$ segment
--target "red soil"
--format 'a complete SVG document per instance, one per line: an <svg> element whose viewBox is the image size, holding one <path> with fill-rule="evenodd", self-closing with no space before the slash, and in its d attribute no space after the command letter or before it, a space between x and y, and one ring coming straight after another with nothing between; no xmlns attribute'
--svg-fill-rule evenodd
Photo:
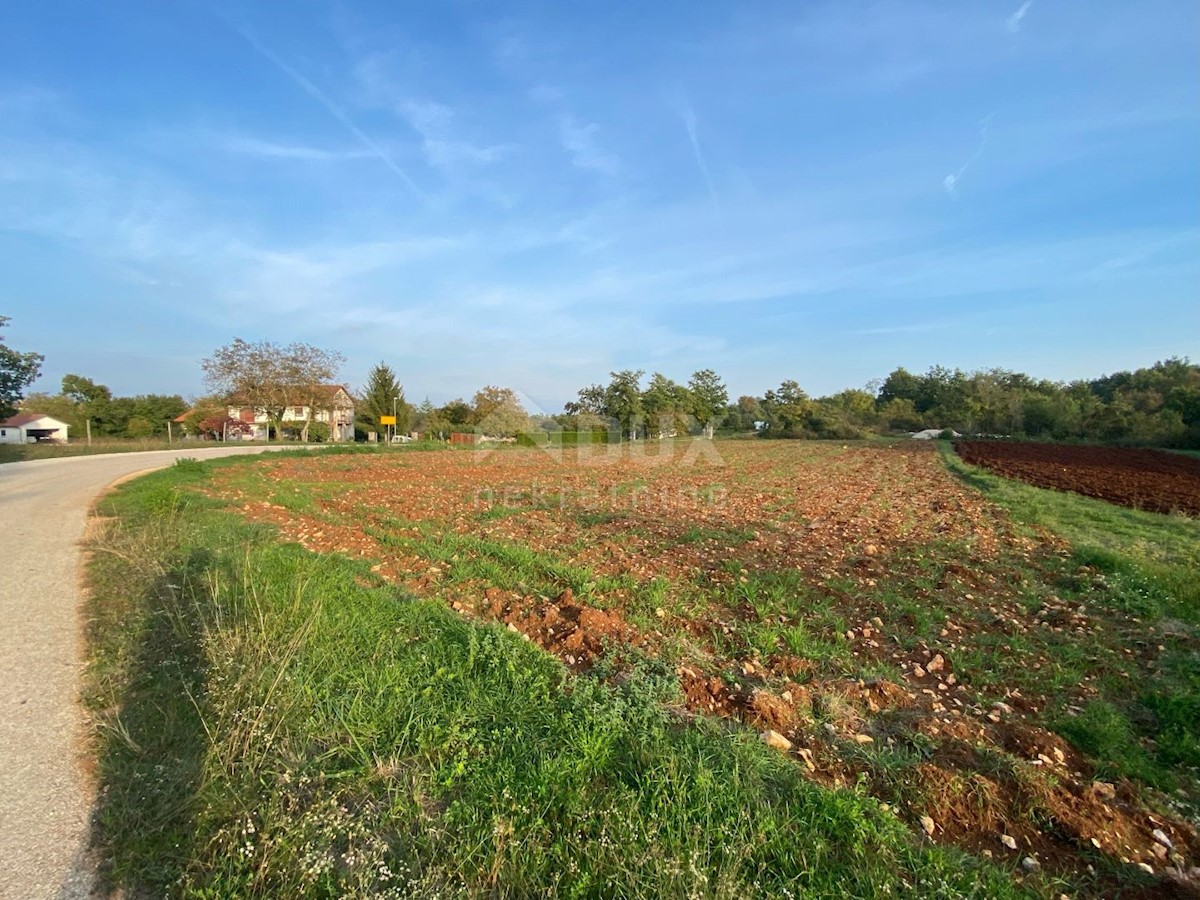
<svg viewBox="0 0 1200 900"><path fill-rule="evenodd" d="M1045 488L1072 492L1133 508L1163 513L1181 512L1193 516L1200 516L1200 459L1161 451L1089 446L989 441L964 441L955 443L955 450L966 462L986 468L998 474Z"/></svg>
<svg viewBox="0 0 1200 900"><path fill-rule="evenodd" d="M954 665L977 647L979 636L1069 631L1099 648L1112 627L1078 602L1049 597L1036 613L1019 601L1009 561L1060 552L1048 534L1037 543L1021 535L1000 512L950 475L929 446L870 449L791 443L727 442L717 462L661 464L625 449L599 462L570 453L560 460L536 451L482 455L448 452L345 459L278 459L260 463L261 482L239 483L240 469L220 470L210 490L254 521L268 523L306 548L369 560L372 573L421 597L438 597L467 619L498 621L559 658L575 673L589 672L603 659L620 679L623 653L657 656L674 641L683 716L721 716L784 738L808 778L831 787L862 785L915 825L924 812L935 822L930 838L1014 862L1029 853L1057 873L1082 873L1097 853L1165 872L1171 864L1152 832L1165 832L1182 862L1200 858L1200 837L1188 822L1151 811L1136 784L1100 782L1089 761L1062 738L1034 724L1049 698L1009 684L996 704L975 694L971 671ZM740 649L734 640L741 624L768 616L789 627L804 613L804 603L785 596L761 612L735 591L754 574L796 571L812 596L836 602L855 665L876 661L902 672L897 681L846 679L778 645L772 654ZM598 577L588 590L452 577L451 564L423 556L422 526L504 545L523 546ZM910 572L923 580L930 547L949 542L961 556L945 561L938 582L911 590L952 593L961 606L935 638L912 641L906 618L872 595L878 581ZM669 591L657 610L639 610L625 580L603 582L602 577L668 583L675 592L701 584L706 603L684 603ZM898 745L928 758L902 770L876 766L861 748ZM270 501L333 482L337 485L304 513ZM1145 896L1185 896L1187 889L1164 875ZM971 447L1000 452L1034 445L960 443L967 461ZM1034 671L1052 662L1035 652L1022 665ZM1085 681L1076 688L1073 700L1082 706L1093 690ZM1106 881L1083 893L1108 897ZM1018 851L1001 844L1001 834L1017 840Z"/></svg>

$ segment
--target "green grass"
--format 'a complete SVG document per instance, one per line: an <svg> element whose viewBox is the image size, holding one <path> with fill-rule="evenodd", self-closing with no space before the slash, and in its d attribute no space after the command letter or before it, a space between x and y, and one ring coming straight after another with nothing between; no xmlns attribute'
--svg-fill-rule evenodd
<svg viewBox="0 0 1200 900"><path fill-rule="evenodd" d="M950 469L1026 526L1049 529L1070 543L1070 558L1058 573L1057 590L1062 597L1099 606L1098 612L1113 614L1111 640L1117 651L1100 668L1095 687L1100 695L1077 714L1063 709L1052 715L1054 727L1099 762L1102 775L1122 775L1169 791L1185 784L1195 794L1200 784L1200 660L1196 648L1200 640L1200 520L1133 510L1078 495L1042 489L1000 477L962 462L947 445L940 449ZM1056 662L1038 677L1065 685L1076 684L1085 672L1097 669L1090 655L1103 649L1074 642L1050 640ZM1150 651L1156 662L1152 673L1139 671L1120 656ZM1007 639L996 644L995 653L1011 656L1020 643ZM981 657L971 668L986 672L988 667Z"/></svg>
<svg viewBox="0 0 1200 900"><path fill-rule="evenodd" d="M682 533L679 539L681 543L702 543L711 542L726 545L735 545L744 543L753 539L756 533L749 529L703 528L698 526L691 526Z"/></svg>
<svg viewBox="0 0 1200 900"><path fill-rule="evenodd" d="M479 591L482 585L551 597L568 587L592 605L605 607L616 594L629 622L645 633L660 628L659 610L710 626L691 639L673 631L658 649L664 659L715 665L736 661L792 654L811 664L814 678L898 678L890 662L856 655L843 633L879 613L886 620L888 633L905 649L936 643L951 616L971 630L971 639L956 651L955 664L964 682L987 704L1014 687L1048 696L1049 702L1039 718L1093 754L1105 776L1125 775L1170 792L1181 786L1197 797L1194 721L1200 716L1190 648L1195 640L1194 570L1182 562L1193 547L1189 520L1122 510L1097 501L1016 484L967 468L950 456L950 465L1030 527L1051 528L1074 538L1071 556L1043 552L1003 561L998 580L989 580L987 590L1005 593L1029 615L1059 599L1084 608L1103 624L1100 637L1081 640L1072 632L1038 627L1024 633L994 629L990 594L964 607L963 593L980 590L963 581L963 561L974 558L970 542L932 541L885 561L884 572L867 593L850 572L813 584L796 570L748 570L732 559L721 565L733 584L638 579L625 575L601 576L550 551L535 551L521 542L450 532L437 521L412 522L371 507L370 524L305 503L305 491L324 486L323 482L281 485L260 480L248 469L247 493L269 491L275 502L321 519L361 527L387 549L414 555L442 568L442 587ZM1090 721L1071 700L1086 681L1099 702L1123 710L1146 765L1111 740L1083 735ZM1148 677L1131 655L1149 638L1130 616L1167 631L1182 622L1182 638L1163 633L1162 668ZM729 545L749 536L749 531L692 527L682 533L685 544L697 539ZM1086 539L1109 540L1111 519L1131 530L1118 551L1088 544ZM582 512L573 515L585 527L609 523L624 514ZM499 505L479 514L482 520L519 514L520 510ZM1156 555L1130 555L1148 545Z"/></svg>
<svg viewBox="0 0 1200 900"><path fill-rule="evenodd" d="M293 441L241 442L184 441L179 439L169 442L165 439L129 439L108 438L94 440L90 445L85 441L74 440L66 444L48 443L26 444L0 444L0 464L30 460L158 450L191 450L204 451L226 446L284 446L302 451L306 448L327 448L331 451L342 453L382 453L448 449L451 445L433 441L423 441L397 445L341 443L337 444L301 443Z"/></svg>
<svg viewBox="0 0 1200 900"><path fill-rule="evenodd" d="M89 705L95 718L101 789L96 835L111 886L133 896L242 897L386 897L390 896L737 897L1011 897L1024 893L999 867L952 850L932 848L858 790L829 791L804 780L794 762L714 720L680 720L678 686L669 670L647 663L616 684L569 676L555 660L501 627L470 624L437 602L415 600L373 578L366 564L276 543L269 529L251 526L187 489L207 479L211 464L187 463L127 484L103 502L103 513L118 517L91 561ZM549 576L540 560L515 563Z"/></svg>
<svg viewBox="0 0 1200 900"><path fill-rule="evenodd" d="M0 444L0 463L16 462L30 460L152 450L183 449L190 447L210 447L218 445L207 443L200 444L177 441L170 443L163 439L97 439L90 444L85 441L73 441L69 443Z"/></svg>
<svg viewBox="0 0 1200 900"><path fill-rule="evenodd" d="M1200 519L1141 511L1074 494L1039 488L1004 478L963 462L954 454L948 442L939 442L939 447L950 468L963 480L1005 508L1020 522L1042 526L1065 538L1076 548L1090 552L1108 551L1121 558L1130 558L1143 565L1160 563L1172 568L1200 571ZM1200 610L1200 583L1196 583L1192 598Z"/></svg>

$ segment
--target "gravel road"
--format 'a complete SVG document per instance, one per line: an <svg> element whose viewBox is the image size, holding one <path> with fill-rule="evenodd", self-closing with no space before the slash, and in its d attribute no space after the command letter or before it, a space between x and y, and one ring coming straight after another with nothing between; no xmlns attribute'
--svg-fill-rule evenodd
<svg viewBox="0 0 1200 900"><path fill-rule="evenodd" d="M60 458L0 465L0 898L8 900L70 899L91 896L93 879L86 853L92 796L84 773L82 719L77 701L83 649L80 618L80 544L90 506L108 484L130 474L163 467L182 457L204 458L258 452L281 447L237 446Z"/></svg>

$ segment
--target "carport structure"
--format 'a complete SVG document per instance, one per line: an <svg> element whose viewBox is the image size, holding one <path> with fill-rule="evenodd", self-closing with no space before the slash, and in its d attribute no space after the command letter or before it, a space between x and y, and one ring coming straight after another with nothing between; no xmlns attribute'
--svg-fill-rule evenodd
<svg viewBox="0 0 1200 900"><path fill-rule="evenodd" d="M69 426L65 423L46 415L34 412L22 412L0 422L0 443L30 443L47 441L67 443Z"/></svg>

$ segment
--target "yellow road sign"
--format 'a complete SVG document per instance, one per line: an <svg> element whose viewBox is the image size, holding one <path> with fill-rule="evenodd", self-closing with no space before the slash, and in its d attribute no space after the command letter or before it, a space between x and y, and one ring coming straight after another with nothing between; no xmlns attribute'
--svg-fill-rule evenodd
<svg viewBox="0 0 1200 900"><path fill-rule="evenodd" d="M396 425L396 416L382 415L384 416L380 416L380 425Z"/></svg>

